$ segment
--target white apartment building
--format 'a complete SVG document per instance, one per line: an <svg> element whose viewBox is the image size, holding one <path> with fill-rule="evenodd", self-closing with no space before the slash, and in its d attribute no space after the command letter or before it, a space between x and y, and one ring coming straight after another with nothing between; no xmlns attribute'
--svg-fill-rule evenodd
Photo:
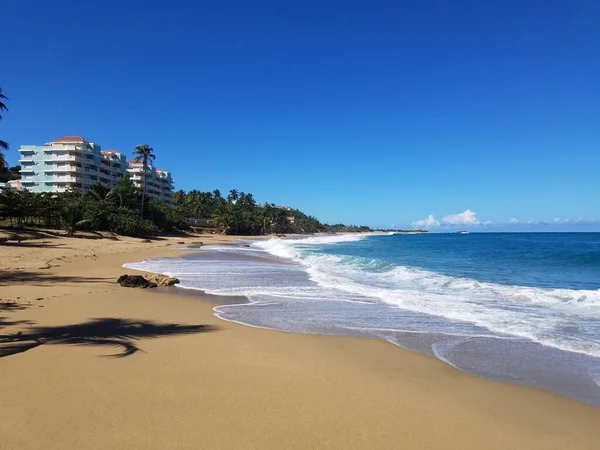
<svg viewBox="0 0 600 450"><path fill-rule="evenodd" d="M21 180L22 188L34 192L63 192L69 189L78 189L86 191L98 182L102 183L111 188L129 172L135 185L141 188L143 181L141 181L142 164L133 162L128 163L124 155L115 150L101 150L100 145L91 142L80 136L66 136L47 143L42 146L24 145L20 147ZM173 180L169 172L149 166L147 177L147 194L151 197L159 198L168 204L172 205L173 185Z"/></svg>
<svg viewBox="0 0 600 450"><path fill-rule="evenodd" d="M145 181L146 183L146 194L152 197L157 198L169 205L173 205L173 184L174 182L170 173L163 169L153 167L149 162L145 178L143 172L143 162L129 161L127 172L129 172L131 180L137 188L142 189Z"/></svg>

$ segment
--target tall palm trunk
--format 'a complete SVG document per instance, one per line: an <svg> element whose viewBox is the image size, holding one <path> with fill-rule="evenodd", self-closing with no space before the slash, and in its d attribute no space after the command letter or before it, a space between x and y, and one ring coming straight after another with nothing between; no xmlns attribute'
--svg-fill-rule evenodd
<svg viewBox="0 0 600 450"><path fill-rule="evenodd" d="M145 201L146 186L147 174L147 158L144 158L143 163L143 180L142 195L141 216L140 216L143 220L143 216Z"/></svg>

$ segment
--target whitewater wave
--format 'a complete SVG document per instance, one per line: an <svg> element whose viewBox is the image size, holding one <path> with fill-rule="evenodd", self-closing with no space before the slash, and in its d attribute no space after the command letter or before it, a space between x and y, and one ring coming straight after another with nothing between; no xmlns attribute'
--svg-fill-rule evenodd
<svg viewBox="0 0 600 450"><path fill-rule="evenodd" d="M479 335L484 331L499 336L517 337L562 350L600 358L600 290L553 289L499 284L445 275L421 269L396 265L374 258L327 254L327 247L338 243L362 241L373 234L351 234L316 236L298 239L273 239L256 241L247 246L207 246L208 251L250 255L264 255L292 261L297 264L279 264L262 261L209 260L205 261L180 259L154 260L127 266L137 269L165 273L180 278L183 288L200 289L215 295L246 296L252 302L263 304L274 301L286 306L285 314L305 314L302 320L309 321L309 316L322 306L318 302L349 302L353 304L380 305L416 314L424 318L421 324L410 329L414 331L420 326L424 331ZM344 326L353 326L353 322L337 315L345 313L333 308L318 318L319 323L328 320ZM399 331L409 331L397 317L384 311L376 318ZM374 328L382 325L373 320L367 326ZM458 326L446 326L441 320Z"/></svg>
<svg viewBox="0 0 600 450"><path fill-rule="evenodd" d="M299 250L307 246L324 245L328 245L345 242L354 242L359 241L378 234L372 233L353 233L351 234L313 236L305 238L288 239L274 238L266 240L262 240L254 242L251 247L253 247L269 253L280 258L295 259L299 257Z"/></svg>
<svg viewBox="0 0 600 450"><path fill-rule="evenodd" d="M304 267L310 279L326 291L327 298L344 299L343 293L349 296L348 301L356 301L358 297L370 298L404 310L438 316L454 321L470 323L499 334L519 337L564 350L600 357L600 335L599 331L600 307L600 290L551 289L489 283L466 278L453 277L419 269L393 265L374 259L323 254L313 250L315 246L365 239L368 235L344 235L300 240L273 239L252 244L277 257L292 259ZM312 252L302 251L308 246L314 247Z"/></svg>

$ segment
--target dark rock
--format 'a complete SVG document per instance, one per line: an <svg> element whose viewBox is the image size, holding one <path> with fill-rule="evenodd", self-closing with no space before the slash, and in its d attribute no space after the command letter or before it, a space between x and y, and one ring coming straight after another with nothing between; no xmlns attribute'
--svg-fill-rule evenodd
<svg viewBox="0 0 600 450"><path fill-rule="evenodd" d="M146 280L143 276L139 275L123 275L118 278L117 282L123 287L142 288L153 288L157 287L157 284Z"/></svg>
<svg viewBox="0 0 600 450"><path fill-rule="evenodd" d="M119 284L124 280L130 276L127 274L123 274L125 275L121 275L117 280L117 284L118 282Z"/></svg>

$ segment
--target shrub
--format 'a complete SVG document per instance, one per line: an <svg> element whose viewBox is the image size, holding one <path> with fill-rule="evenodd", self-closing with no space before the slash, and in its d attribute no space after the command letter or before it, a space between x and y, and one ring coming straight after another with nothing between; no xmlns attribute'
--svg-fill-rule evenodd
<svg viewBox="0 0 600 450"><path fill-rule="evenodd" d="M163 202L157 199L151 199L148 203L148 217L157 227L163 231L168 232L174 229L186 229L190 227L184 222L179 211L169 207Z"/></svg>
<svg viewBox="0 0 600 450"><path fill-rule="evenodd" d="M114 213L109 216L108 221L108 230L117 234L137 237L140 236L149 236L158 234L158 227L149 220L144 219L140 219L136 212L125 208L118 208Z"/></svg>

